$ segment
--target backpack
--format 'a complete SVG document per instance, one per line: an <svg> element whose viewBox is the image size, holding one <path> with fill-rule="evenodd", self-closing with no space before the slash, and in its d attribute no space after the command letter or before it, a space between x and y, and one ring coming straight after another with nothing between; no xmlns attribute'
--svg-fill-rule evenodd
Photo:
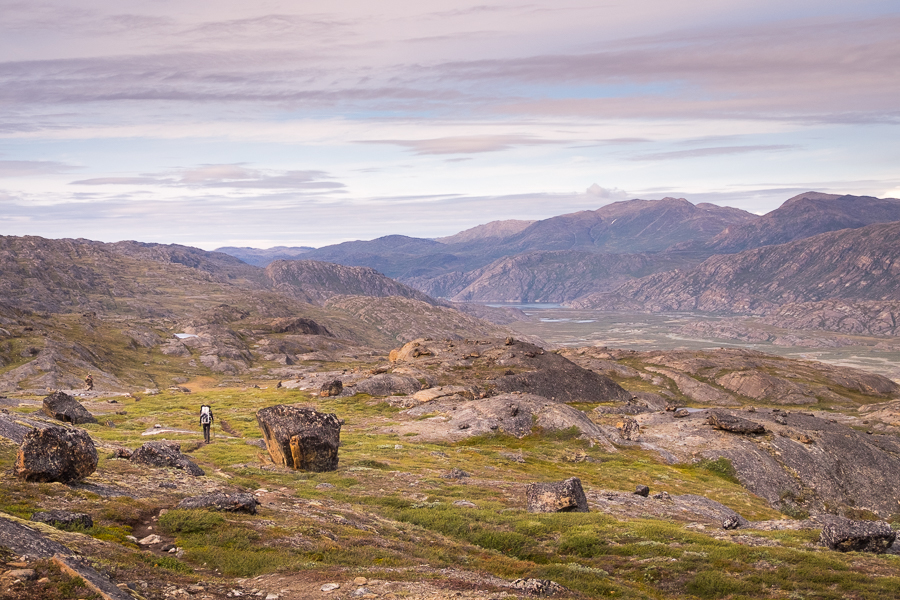
<svg viewBox="0 0 900 600"><path fill-rule="evenodd" d="M206 405L201 406L200 423L205 425L206 424L210 424L212 421L212 414L210 406Z"/></svg>

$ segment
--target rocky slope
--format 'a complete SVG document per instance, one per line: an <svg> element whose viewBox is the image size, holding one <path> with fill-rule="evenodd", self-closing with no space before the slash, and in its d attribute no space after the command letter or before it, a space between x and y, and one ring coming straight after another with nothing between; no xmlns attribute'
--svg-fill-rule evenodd
<svg viewBox="0 0 900 600"><path fill-rule="evenodd" d="M731 226L706 243L705 247L716 253L733 253L768 245L781 244L813 236L822 233L850 228L857 228L872 224L900 221L900 199L882 199L865 196L841 195L807 192L791 198L777 209L755 220Z"/></svg>
<svg viewBox="0 0 900 600"><path fill-rule="evenodd" d="M786 244L763 247L733 255L714 256L692 270L661 273L627 283L617 290L615 296L581 298L580 306L601 307L635 303L649 310L675 310L746 314L771 314L787 304L839 301L850 303L863 301L894 302L900 300L900 223L887 223L826 233Z"/></svg>
<svg viewBox="0 0 900 600"><path fill-rule="evenodd" d="M421 289L436 297L448 298L455 302L565 302L595 292L614 290L631 279L669 268L687 268L700 261L674 254L603 254L573 251L553 251L549 252L531 252L500 259L484 267L464 273L455 272L432 278L411 278L406 280L411 286Z"/></svg>
<svg viewBox="0 0 900 600"><path fill-rule="evenodd" d="M521 232L536 221L516 220L503 220L501 221L494 221L468 229L450 236L435 238L435 241L450 245L472 243L493 243Z"/></svg>
<svg viewBox="0 0 900 600"><path fill-rule="evenodd" d="M294 260L303 258L303 255L315 248L309 247L293 247L277 246L265 249L261 249L248 247L221 247L216 249L215 252L221 252L235 257L248 264L261 267L265 267L272 262L279 260Z"/></svg>
<svg viewBox="0 0 900 600"><path fill-rule="evenodd" d="M289 261L279 260L268 265L265 270L267 281L273 289L305 302L320 304L329 298L340 295L355 295L373 297L399 296L413 299L435 305L435 300L424 293L390 279L371 268L361 267L352 267L311 260L299 260Z"/></svg>

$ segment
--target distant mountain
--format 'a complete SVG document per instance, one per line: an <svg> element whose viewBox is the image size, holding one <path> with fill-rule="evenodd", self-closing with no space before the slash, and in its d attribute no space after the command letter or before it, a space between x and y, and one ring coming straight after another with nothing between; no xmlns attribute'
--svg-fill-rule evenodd
<svg viewBox="0 0 900 600"><path fill-rule="evenodd" d="M269 284L273 289L305 302L321 304L327 299L337 296L354 295L370 297L381 297L398 296L436 305L436 301L424 293L389 278L368 267L356 267L311 260L282 261L274 261L264 270Z"/></svg>
<svg viewBox="0 0 900 600"><path fill-rule="evenodd" d="M594 211L582 211L533 222L523 221L496 221L444 238L433 240L392 235L369 241L346 242L309 251L302 258L353 266L369 266L388 276L425 290L450 287L445 280L457 280L458 276L486 266L501 258L537 251L573 251L622 254L663 251L675 244L690 240L706 242L728 227L749 222L759 217L741 210L708 204L694 205L683 199L666 198L661 200L633 200L611 204Z"/></svg>
<svg viewBox="0 0 900 600"><path fill-rule="evenodd" d="M839 300L847 302L900 300L900 221L826 233L789 243L762 247L732 255L715 255L692 270L660 273L624 284L615 294L582 299L577 305L611 308L638 304L649 310L675 310L743 314L768 314L787 304Z"/></svg>
<svg viewBox="0 0 900 600"><path fill-rule="evenodd" d="M468 229L451 236L437 238L434 240L445 244L463 244L499 240L510 236L520 232L536 221L524 220L503 220L501 221L494 221Z"/></svg>
<svg viewBox="0 0 900 600"><path fill-rule="evenodd" d="M502 241L503 255L540 250L581 250L597 252L626 253L659 252L681 242L709 240L730 226L751 222L759 217L741 210L709 204L694 205L686 200L667 197L661 200L632 200L614 203L593 211L582 211L538 221L521 232Z"/></svg>
<svg viewBox="0 0 900 600"><path fill-rule="evenodd" d="M730 227L709 241L705 247L716 253L733 253L762 246L785 243L827 232L850 228L857 228L876 223L900 221L900 200L860 196L827 194L815 192L807 192L791 198L778 208L755 220Z"/></svg>
<svg viewBox="0 0 900 600"><path fill-rule="evenodd" d="M407 281L412 285L436 297L448 298L455 302L565 302L593 292L614 290L629 280L662 270L691 267L700 262L674 254L606 254L575 251L552 251L548 252L532 252L499 259L484 267L468 272L451 272L435 278Z"/></svg>
<svg viewBox="0 0 900 600"><path fill-rule="evenodd" d="M315 249L312 247L294 247L278 246L266 249L261 249L249 247L222 247L215 250L235 257L248 264L263 267L277 260L291 260L299 258L308 252Z"/></svg>

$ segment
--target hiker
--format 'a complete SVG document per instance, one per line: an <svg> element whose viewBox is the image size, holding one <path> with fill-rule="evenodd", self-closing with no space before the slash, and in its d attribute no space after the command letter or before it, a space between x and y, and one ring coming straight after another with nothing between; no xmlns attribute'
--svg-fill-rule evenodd
<svg viewBox="0 0 900 600"><path fill-rule="evenodd" d="M88 374L85 379L86 390L91 391L93 390L93 381L92 374Z"/></svg>
<svg viewBox="0 0 900 600"><path fill-rule="evenodd" d="M213 421L213 414L209 405L202 405L201 408L200 419L200 423L202 427L204 436L204 440L206 444L210 444L210 435L211 425Z"/></svg>

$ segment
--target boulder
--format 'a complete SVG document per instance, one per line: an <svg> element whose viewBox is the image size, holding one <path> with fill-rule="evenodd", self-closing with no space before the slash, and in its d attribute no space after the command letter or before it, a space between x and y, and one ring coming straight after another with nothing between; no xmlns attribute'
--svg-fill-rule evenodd
<svg viewBox="0 0 900 600"><path fill-rule="evenodd" d="M640 437L640 425L634 418L626 417L619 421L616 426L619 431L621 436L626 440L635 441Z"/></svg>
<svg viewBox="0 0 900 600"><path fill-rule="evenodd" d="M751 420L742 418L723 411L708 411L707 423L711 425L716 429L727 431L740 434L761 434L766 432L765 427L761 424Z"/></svg>
<svg viewBox="0 0 900 600"><path fill-rule="evenodd" d="M534 513L569 512L588 512L588 504L580 480L576 476L560 482L540 483L529 484L526 489L526 494L528 511Z"/></svg>
<svg viewBox="0 0 900 600"><path fill-rule="evenodd" d="M649 497L650 488L645 485L637 485L634 494L640 496L645 497Z"/></svg>
<svg viewBox="0 0 900 600"><path fill-rule="evenodd" d="M334 379L323 384L319 391L319 396L324 397L339 396L343 390L342 380Z"/></svg>
<svg viewBox="0 0 900 600"><path fill-rule="evenodd" d="M844 552L851 551L859 551L879 553L883 553L889 549L895 541L897 534L888 523L881 521L859 521L842 518L836 518L822 528L820 541L830 549Z"/></svg>
<svg viewBox="0 0 900 600"><path fill-rule="evenodd" d="M390 396L396 394L412 395L421 389L421 385L418 380L412 377L385 373L381 373L367 379L358 382L353 390L357 393L367 394L371 396Z"/></svg>
<svg viewBox="0 0 900 600"><path fill-rule="evenodd" d="M198 465L180 451L180 444L173 442L158 441L145 443L131 454L130 461L156 467L166 467L180 469L194 476L204 476L204 472Z"/></svg>
<svg viewBox="0 0 900 600"><path fill-rule="evenodd" d="M46 523L58 528L69 529L67 528L78 527L86 529L93 527L93 522L92 518L89 514L72 512L61 510L53 510L49 511L42 511L33 513L30 521Z"/></svg>
<svg viewBox="0 0 900 600"><path fill-rule="evenodd" d="M227 512L239 512L251 514L257 514L257 507L259 503L253 495L248 493L236 493L232 494L220 493L211 493L199 496L186 498L181 501L177 506L178 509L206 509Z"/></svg>
<svg viewBox="0 0 900 600"><path fill-rule="evenodd" d="M61 391L57 391L43 399L42 406L42 411L49 416L60 421L74 424L97 423L97 419L89 412L73 397Z"/></svg>
<svg viewBox="0 0 900 600"><path fill-rule="evenodd" d="M85 430L60 427L49 427L44 429L36 429L26 434L19 449L14 472L16 476L26 481L43 482L69 482L84 479L95 471L98 463L98 456L94 443Z"/></svg>
<svg viewBox="0 0 900 600"><path fill-rule="evenodd" d="M287 405L278 405L261 409L257 413L257 420L263 434L269 452L274 462L294 469L318 472L337 470L338 460L338 449L342 422L336 415L321 413L311 408L304 408Z"/></svg>

